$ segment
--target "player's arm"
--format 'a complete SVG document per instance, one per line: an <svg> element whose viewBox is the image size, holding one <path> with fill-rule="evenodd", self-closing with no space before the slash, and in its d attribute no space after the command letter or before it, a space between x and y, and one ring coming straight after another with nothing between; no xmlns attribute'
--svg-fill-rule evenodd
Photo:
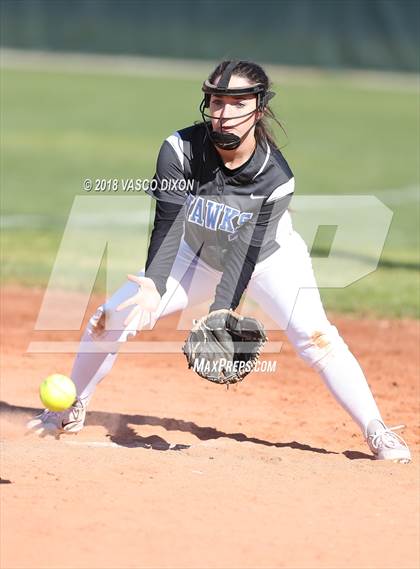
<svg viewBox="0 0 420 569"><path fill-rule="evenodd" d="M180 241L184 227L184 205L157 200L156 205L154 224L149 245L147 258L145 268L145 277L152 279L160 295L163 296L166 291L166 282L172 268L174 260L178 250Z"/></svg>
<svg viewBox="0 0 420 569"><path fill-rule="evenodd" d="M186 200L185 185L177 183L185 180L182 159L166 139L159 152L154 181L147 193L156 199L156 205L154 225L149 244L146 266L145 276L128 275L128 279L139 285L139 291L117 307L118 311L133 306L123 325L128 325L135 316L142 310L153 312L158 308L161 298L166 291L166 282L176 256L183 231L184 211L184 204Z"/></svg>
<svg viewBox="0 0 420 569"><path fill-rule="evenodd" d="M291 193L272 201L267 200L262 206L256 222L249 222L239 229L238 238L226 256L224 263L225 267L220 281L216 288L215 299L209 311L225 308L237 309L243 293L247 287L258 259L263 244L275 239L278 224L282 216L288 207L293 194Z"/></svg>
<svg viewBox="0 0 420 569"><path fill-rule="evenodd" d="M160 150L157 162L156 172L154 179L157 185L155 189L147 192L156 199L156 204L154 224L149 244L146 266L145 277L152 279L160 295L163 296L166 290L166 282L169 275L178 250L184 227L184 210L186 198L185 184L178 183L185 180L182 159L166 139Z"/></svg>

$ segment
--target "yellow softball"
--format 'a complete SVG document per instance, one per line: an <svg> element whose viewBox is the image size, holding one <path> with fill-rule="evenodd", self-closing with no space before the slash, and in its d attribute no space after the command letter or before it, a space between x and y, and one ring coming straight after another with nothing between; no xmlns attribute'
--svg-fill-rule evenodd
<svg viewBox="0 0 420 569"><path fill-rule="evenodd" d="M74 402L76 398L76 387L72 380L68 377L60 374L52 374L44 379L40 386L40 397L43 404L49 410L57 412L63 411L70 407Z"/></svg>

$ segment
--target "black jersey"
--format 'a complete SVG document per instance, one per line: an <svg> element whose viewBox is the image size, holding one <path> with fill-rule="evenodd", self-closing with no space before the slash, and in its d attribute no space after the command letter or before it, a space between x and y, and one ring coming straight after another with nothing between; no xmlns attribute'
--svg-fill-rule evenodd
<svg viewBox="0 0 420 569"><path fill-rule="evenodd" d="M209 137L204 124L197 124L176 132L165 140L161 147L158 158L154 184L147 192L157 200L155 224L151 239L146 266L146 275L153 279L160 293L165 292L167 279L182 235L187 243L202 260L212 267L222 272L212 309L224 307L236 308L251 276L257 260L262 261L278 249L279 245L276 239L277 226L288 206L294 190L293 174L279 149L265 141L258 143L253 154L247 162L234 170L227 169Z"/></svg>

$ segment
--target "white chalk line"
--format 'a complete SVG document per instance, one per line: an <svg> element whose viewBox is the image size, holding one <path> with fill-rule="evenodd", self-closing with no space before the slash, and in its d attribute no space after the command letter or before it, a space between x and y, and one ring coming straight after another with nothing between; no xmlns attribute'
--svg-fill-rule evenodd
<svg viewBox="0 0 420 569"><path fill-rule="evenodd" d="M100 447L109 448L127 448L116 443L109 441L110 442L104 441L63 441L65 440L61 441L68 445L75 446L82 446L95 447L102 448Z"/></svg>
<svg viewBox="0 0 420 569"><path fill-rule="evenodd" d="M120 445L114 442L110 441L72 441L59 439L67 445L76 446L99 448L116 448L120 449L135 448L143 448L147 450L153 447L144 444L132 445L129 444L125 445ZM172 443L168 446L167 450L173 450L181 443ZM184 445L189 448L203 443L199 443L197 444L192 444Z"/></svg>

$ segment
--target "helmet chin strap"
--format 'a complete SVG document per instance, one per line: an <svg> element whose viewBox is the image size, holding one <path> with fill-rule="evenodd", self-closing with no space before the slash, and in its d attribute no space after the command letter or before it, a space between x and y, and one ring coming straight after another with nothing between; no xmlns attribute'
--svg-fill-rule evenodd
<svg viewBox="0 0 420 569"><path fill-rule="evenodd" d="M233 150L237 149L251 130L257 123L259 121L255 121L244 134L240 137L232 133L227 133L210 130L207 125L207 130L210 138L215 145L220 148L226 150Z"/></svg>

